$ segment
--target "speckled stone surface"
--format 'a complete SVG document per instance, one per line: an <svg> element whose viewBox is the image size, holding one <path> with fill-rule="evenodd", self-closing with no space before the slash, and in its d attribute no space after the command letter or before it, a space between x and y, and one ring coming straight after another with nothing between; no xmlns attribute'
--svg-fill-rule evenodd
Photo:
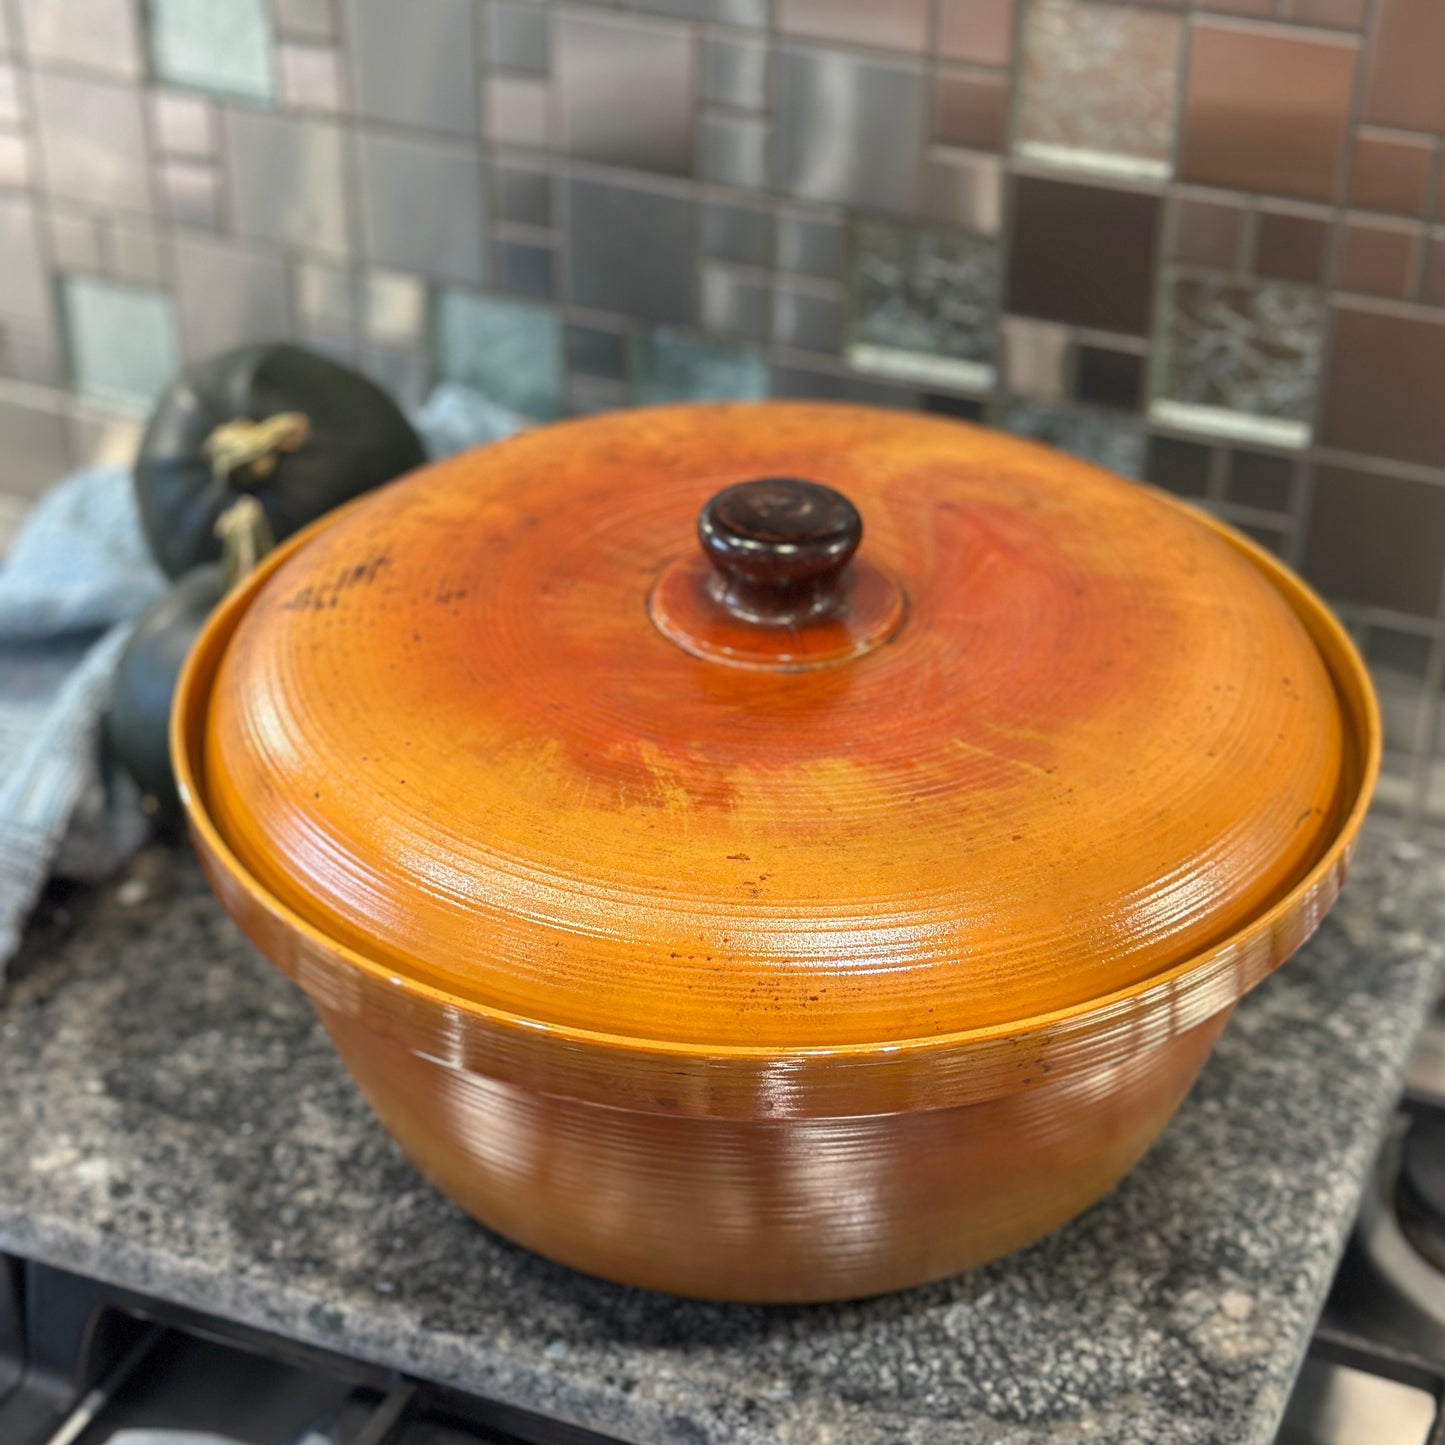
<svg viewBox="0 0 1445 1445"><path fill-rule="evenodd" d="M1191 1097L1152 1153L1107 1202L1024 1254L944 1284L856 1306L765 1310L680 1302L602 1284L525 1254L472 1224L416 1177L368 1115L299 996L238 937L185 857L151 849L120 883L39 916L0 1005L0 1247L462 1387L634 1442L835 1445L1059 1442L1269 1442L1395 1097L1411 1042L1436 990L1445 925L1445 867L1438 858L1368 835L1345 897L1310 946L1242 1005Z"/></svg>

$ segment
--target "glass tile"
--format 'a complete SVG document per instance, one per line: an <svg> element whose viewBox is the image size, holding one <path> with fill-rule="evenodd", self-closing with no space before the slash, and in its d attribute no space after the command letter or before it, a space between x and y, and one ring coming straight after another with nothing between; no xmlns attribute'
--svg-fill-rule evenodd
<svg viewBox="0 0 1445 1445"><path fill-rule="evenodd" d="M713 331L766 340L770 331L772 301L770 285L752 275L721 266L703 264L700 277L701 324Z"/></svg>
<svg viewBox="0 0 1445 1445"><path fill-rule="evenodd" d="M1002 322L1006 385L1009 391L1019 395L1052 400L1065 399L1071 334L1067 328L1058 324L1008 316Z"/></svg>
<svg viewBox="0 0 1445 1445"><path fill-rule="evenodd" d="M266 0L146 0L152 60L156 74L164 81L220 94L268 102L275 92L270 59L272 35Z"/></svg>
<svg viewBox="0 0 1445 1445"><path fill-rule="evenodd" d="M660 323L686 325L694 321L696 206L689 198L660 191L573 177L568 180L568 296L576 304Z"/></svg>
<svg viewBox="0 0 1445 1445"><path fill-rule="evenodd" d="M368 341L386 344L410 345L419 341L424 333L426 317L426 284L422 278L391 271L373 270L366 277L364 288L364 330Z"/></svg>
<svg viewBox="0 0 1445 1445"><path fill-rule="evenodd" d="M1433 643L1428 635L1403 631L1385 626L1371 626L1366 637L1365 656L1371 667L1389 670L1417 680L1423 680L1428 669Z"/></svg>
<svg viewBox="0 0 1445 1445"><path fill-rule="evenodd" d="M1013 57L1014 18L1015 0L940 0L938 16L937 51L942 58L979 64L1007 66Z"/></svg>
<svg viewBox="0 0 1445 1445"><path fill-rule="evenodd" d="M219 178L215 167L208 163L185 161L163 162L157 169L166 210L170 218L182 224L212 229L220 225L220 195Z"/></svg>
<svg viewBox="0 0 1445 1445"><path fill-rule="evenodd" d="M773 214L764 208L710 202L704 205L702 233L703 253L713 258L747 265L768 266L773 250Z"/></svg>
<svg viewBox="0 0 1445 1445"><path fill-rule="evenodd" d="M999 410L996 421L1003 429L1045 444L1102 467L1117 475L1137 479L1143 476L1145 464L1145 436L1139 424L1113 413L1051 406L1045 403L1025 400L1009 400Z"/></svg>
<svg viewBox="0 0 1445 1445"><path fill-rule="evenodd" d="M283 102L290 107L333 113L343 109L340 56L334 47L305 43L284 43L277 49Z"/></svg>
<svg viewBox="0 0 1445 1445"><path fill-rule="evenodd" d="M1175 125L1178 63L1183 33L1183 17L1161 11L1096 3L1091 0L1035 0L1026 11L1016 152L1062 165L1136 176L1159 177L1169 175Z"/></svg>
<svg viewBox="0 0 1445 1445"><path fill-rule="evenodd" d="M1138 335L1146 334L1153 306L1161 199L1156 193L1022 175L1015 178L1008 311L1110 332Z"/></svg>
<svg viewBox="0 0 1445 1445"><path fill-rule="evenodd" d="M622 380L626 374L626 339L621 333L580 325L572 325L567 328L567 348L569 369L582 375L612 380Z"/></svg>
<svg viewBox="0 0 1445 1445"><path fill-rule="evenodd" d="M1247 212L1242 205L1183 196L1173 200L1173 258L1186 263L1216 269L1233 269L1240 264Z"/></svg>
<svg viewBox="0 0 1445 1445"><path fill-rule="evenodd" d="M934 139L944 144L983 150L1000 150L1007 141L1009 94L1008 82L1000 76L942 72L934 77Z"/></svg>
<svg viewBox="0 0 1445 1445"><path fill-rule="evenodd" d="M561 326L557 313L550 308L446 287L438 294L435 315L435 363L439 376L471 386L495 403L536 418L552 418L561 410L562 360Z"/></svg>
<svg viewBox="0 0 1445 1445"><path fill-rule="evenodd" d="M135 11L132 0L20 0L20 13L30 57L40 62L52 61L105 71L129 79L140 77L142 66Z"/></svg>
<svg viewBox="0 0 1445 1445"><path fill-rule="evenodd" d="M686 176L692 169L692 125L696 85L693 38L670 28L644 28L604 16L566 12L560 16L556 65L563 145L571 155L604 163Z"/></svg>
<svg viewBox="0 0 1445 1445"><path fill-rule="evenodd" d="M53 264L62 271L99 271L100 265L97 226L91 214L52 211L49 218L50 247Z"/></svg>
<svg viewBox="0 0 1445 1445"><path fill-rule="evenodd" d="M478 284L484 280L484 219L480 163L475 144L365 130L356 137L362 200L362 232L368 258L390 267L442 279Z"/></svg>
<svg viewBox="0 0 1445 1445"><path fill-rule="evenodd" d="M51 296L49 275L42 265L35 207L28 196L0 194L0 312L7 320L16 319L47 325L51 323Z"/></svg>
<svg viewBox="0 0 1445 1445"><path fill-rule="evenodd" d="M217 149L215 108L213 103L199 96L178 92L152 92L151 107L153 131L159 149L163 154L200 158L214 158Z"/></svg>
<svg viewBox="0 0 1445 1445"><path fill-rule="evenodd" d="M347 0L345 31L353 65L354 97L358 112L365 118L468 136L477 133L476 4L468 0Z"/></svg>
<svg viewBox="0 0 1445 1445"><path fill-rule="evenodd" d="M304 323L345 331L356 321L356 309L350 270L345 266L310 260L298 262L296 269L296 296L301 317Z"/></svg>
<svg viewBox="0 0 1445 1445"><path fill-rule="evenodd" d="M994 382L1000 269L998 247L991 238L948 234L860 220L854 226L849 301L851 320L848 362L860 370L938 385L983 390Z"/></svg>
<svg viewBox="0 0 1445 1445"><path fill-rule="evenodd" d="M1317 284L1323 277L1329 239L1330 217L1327 212L1286 211L1265 207L1260 213L1257 231L1255 269L1260 275Z"/></svg>
<svg viewBox="0 0 1445 1445"><path fill-rule="evenodd" d="M277 250L183 232L174 236L178 301L182 337L188 357L198 358L251 342L264 342L291 335L294 327L289 280L283 255Z"/></svg>
<svg viewBox="0 0 1445 1445"><path fill-rule="evenodd" d="M155 226L150 221L137 218L119 217L113 219L105 229L108 243L107 248L109 259L108 271L117 279L144 285L161 285L164 280L161 242Z"/></svg>
<svg viewBox="0 0 1445 1445"><path fill-rule="evenodd" d="M1315 291L1279 283L1246 282L1224 277L1178 276L1166 285L1157 340L1152 417L1186 429L1295 447L1306 445L1320 370L1326 314L1325 299Z"/></svg>
<svg viewBox="0 0 1445 1445"><path fill-rule="evenodd" d="M767 107L770 73L770 50L765 41L748 37L708 35L703 38L701 81L702 100L741 109L760 110Z"/></svg>
<svg viewBox="0 0 1445 1445"><path fill-rule="evenodd" d="M767 149L768 127L765 121L757 118L705 112L698 122L698 150L696 170L699 179L716 184L759 190L767 185Z"/></svg>
<svg viewBox="0 0 1445 1445"><path fill-rule="evenodd" d="M779 344L814 351L836 353L840 347L843 322L842 307L837 297L803 289L785 282L777 286L774 299L774 338Z"/></svg>
<svg viewBox="0 0 1445 1445"><path fill-rule="evenodd" d="M239 234L343 253L349 246L346 170L343 161L343 133L337 124L317 119L284 116L247 108L226 108L225 129L235 226Z"/></svg>
<svg viewBox="0 0 1445 1445"><path fill-rule="evenodd" d="M161 292L85 278L67 278L62 281L62 305L72 384L84 394L128 410L146 409L177 373L182 363L171 297Z"/></svg>
<svg viewBox="0 0 1445 1445"><path fill-rule="evenodd" d="M546 83L538 80L496 75L489 79L485 90L486 132L491 139L505 143L542 148L551 142L550 92Z"/></svg>
<svg viewBox="0 0 1445 1445"><path fill-rule="evenodd" d="M1352 220L1346 228L1337 282L1339 289L1403 299L1410 297L1415 275L1415 257L1418 240L1418 228L1402 222Z"/></svg>
<svg viewBox="0 0 1445 1445"><path fill-rule="evenodd" d="M1179 171L1184 180L1284 196L1329 200L1333 195L1354 82L1358 41L1315 32L1272 30L1199 20L1192 29ZM1248 107L1238 103L1241 95L1255 98Z"/></svg>
<svg viewBox="0 0 1445 1445"><path fill-rule="evenodd" d="M1001 225L1003 190L1003 172L998 158L935 150L929 158L925 173L924 209L928 218L938 223L985 235L998 235Z"/></svg>
<svg viewBox="0 0 1445 1445"><path fill-rule="evenodd" d="M488 52L493 64L500 69L545 77L549 72L548 11L536 5L513 3L509 0L493 0L490 13Z"/></svg>
<svg viewBox="0 0 1445 1445"><path fill-rule="evenodd" d="M1082 343L1078 348L1075 360L1075 399L1080 402L1131 411L1139 407L1142 395L1144 372L1144 358L1140 353L1123 351Z"/></svg>
<svg viewBox="0 0 1445 1445"><path fill-rule="evenodd" d="M923 77L917 69L865 58L846 51L790 49L782 50L775 164L779 188L799 198L904 214L913 211L916 186L915 168L911 162L923 124Z"/></svg>
<svg viewBox="0 0 1445 1445"><path fill-rule="evenodd" d="M798 211L782 210L776 215L776 263L779 269L831 280L837 278L841 267L843 236L842 226L834 220Z"/></svg>
<svg viewBox="0 0 1445 1445"><path fill-rule="evenodd" d="M495 193L500 218L507 221L540 227L547 227L552 223L551 179L545 171L499 163L495 171Z"/></svg>
<svg viewBox="0 0 1445 1445"><path fill-rule="evenodd" d="M640 11L676 16L683 19L715 22L753 28L767 27L770 18L771 0L633 0L633 8Z"/></svg>
<svg viewBox="0 0 1445 1445"><path fill-rule="evenodd" d="M1365 131L1356 134L1351 170L1349 200L1353 207L1419 217L1423 213L1435 148L1429 139L1419 136L1402 136Z"/></svg>
<svg viewBox="0 0 1445 1445"><path fill-rule="evenodd" d="M51 195L107 209L141 211L150 210L151 198L147 172L147 150L140 94L135 88L36 70L32 79L44 179Z"/></svg>
<svg viewBox="0 0 1445 1445"><path fill-rule="evenodd" d="M1225 495L1230 501L1262 511L1289 512L1292 500L1295 466L1293 457L1246 451L1234 451L1229 458Z"/></svg>
<svg viewBox="0 0 1445 1445"><path fill-rule="evenodd" d="M0 186L18 189L28 188L32 182L32 170L28 142L23 134L0 131Z"/></svg>
<svg viewBox="0 0 1445 1445"><path fill-rule="evenodd" d="M24 103L20 88L16 66L0 61L0 123L11 124L21 122L26 118Z"/></svg>
<svg viewBox="0 0 1445 1445"><path fill-rule="evenodd" d="M1151 436L1148 441L1145 474L1148 481L1177 495L1200 498L1208 494L1213 453L1210 447L1170 437Z"/></svg>
<svg viewBox="0 0 1445 1445"><path fill-rule="evenodd" d="M929 0L833 0L778 0L778 30L797 35L880 48L921 52L927 46L929 23Z"/></svg>
<svg viewBox="0 0 1445 1445"><path fill-rule="evenodd" d="M509 293L541 300L549 300L555 295L555 259L553 250L549 247L515 242L501 242L498 246L498 270L500 288Z"/></svg>
<svg viewBox="0 0 1445 1445"><path fill-rule="evenodd" d="M756 400L767 396L770 390L768 364L760 352L693 339L666 328L654 327L644 332L635 342L633 356L633 382L636 399L642 405L701 400Z"/></svg>
<svg viewBox="0 0 1445 1445"><path fill-rule="evenodd" d="M277 26L281 33L289 37L321 41L334 40L337 34L335 8L335 0L272 0Z"/></svg>

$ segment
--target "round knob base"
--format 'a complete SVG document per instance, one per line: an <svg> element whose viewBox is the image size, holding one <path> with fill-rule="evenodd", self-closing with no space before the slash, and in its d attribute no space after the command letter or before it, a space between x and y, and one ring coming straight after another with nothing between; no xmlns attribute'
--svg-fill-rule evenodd
<svg viewBox="0 0 1445 1445"><path fill-rule="evenodd" d="M790 672L833 666L865 655L888 641L896 633L906 614L906 601L900 585L865 558L855 558L838 579L836 601L826 616L799 622L772 624L744 620L718 596L717 573L706 556L696 553L675 560L663 571L647 600L652 622L664 636L694 656L741 668Z"/></svg>

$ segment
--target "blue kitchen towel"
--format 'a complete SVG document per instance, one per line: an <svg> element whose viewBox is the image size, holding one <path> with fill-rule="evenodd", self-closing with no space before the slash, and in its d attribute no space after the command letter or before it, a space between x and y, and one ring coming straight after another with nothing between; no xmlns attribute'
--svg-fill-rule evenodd
<svg viewBox="0 0 1445 1445"><path fill-rule="evenodd" d="M97 726L110 694L112 672L136 619L169 585L146 548L129 472L117 467L78 472L51 489L28 514L0 568L0 973L18 946L25 921L46 880L66 858L91 877L113 867L144 838L147 827L125 780L101 779ZM505 437L519 429L519 418L465 387L443 383L411 419L432 459Z"/></svg>

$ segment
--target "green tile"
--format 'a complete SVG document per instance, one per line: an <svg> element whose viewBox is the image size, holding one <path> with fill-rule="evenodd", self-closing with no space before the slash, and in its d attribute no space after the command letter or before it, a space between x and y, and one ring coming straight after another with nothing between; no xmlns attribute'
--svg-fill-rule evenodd
<svg viewBox="0 0 1445 1445"><path fill-rule="evenodd" d="M753 400L766 397L770 389L768 364L760 352L691 339L667 328L652 328L636 340L633 361L635 399L644 404L721 399Z"/></svg>
<svg viewBox="0 0 1445 1445"><path fill-rule="evenodd" d="M72 383L79 392L128 409L145 410L180 370L181 356L172 300L162 292L73 277L62 284L62 304Z"/></svg>
<svg viewBox="0 0 1445 1445"><path fill-rule="evenodd" d="M559 318L553 309L448 287L439 293L435 312L435 361L439 376L471 386L493 402L533 417L548 418L560 412L562 385L562 334Z"/></svg>

